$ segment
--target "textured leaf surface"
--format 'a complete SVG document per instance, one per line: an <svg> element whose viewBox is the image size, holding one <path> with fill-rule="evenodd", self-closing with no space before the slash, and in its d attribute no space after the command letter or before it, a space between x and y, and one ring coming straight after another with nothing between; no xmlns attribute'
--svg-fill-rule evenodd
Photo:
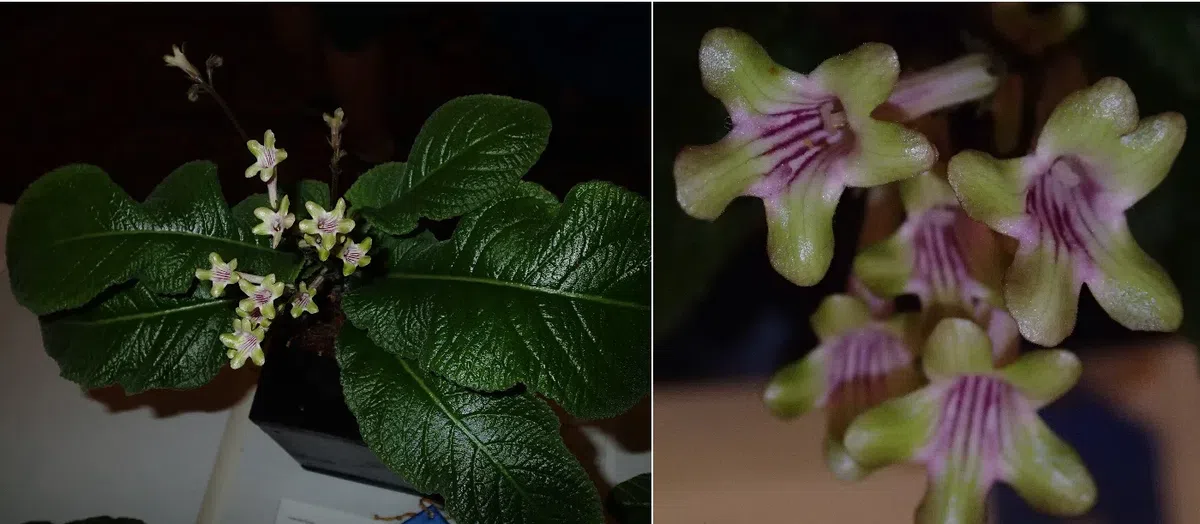
<svg viewBox="0 0 1200 524"><path fill-rule="evenodd" d="M384 207L400 198L404 192L401 183L406 171L406 162L390 162L375 166L361 175L347 191L345 197L350 203L352 209L360 209L367 208L378 209Z"/></svg>
<svg viewBox="0 0 1200 524"><path fill-rule="evenodd" d="M62 376L87 388L120 384L128 394L159 388L184 389L198 387L209 382L226 362L225 349L218 339L221 332L230 331L236 303L234 298L211 299L202 290L191 296L171 297L153 294L146 286L138 283L109 291L85 307L41 318L43 340L47 353L58 362Z"/></svg>
<svg viewBox="0 0 1200 524"><path fill-rule="evenodd" d="M418 359L423 367L473 389L499 392L520 383L556 401L571 414L586 418L611 417L626 410L649 391L650 261L648 204L642 197L610 184L596 182L577 185L562 203L531 182L463 218L451 239L440 243L428 235L393 242L387 276L352 288L342 302L349 319L382 346L401 356Z"/></svg>
<svg viewBox="0 0 1200 524"><path fill-rule="evenodd" d="M609 511L621 524L649 524L651 520L651 473L646 473L634 477L619 484L612 489L606 504Z"/></svg>
<svg viewBox="0 0 1200 524"><path fill-rule="evenodd" d="M172 172L141 205L135 202L97 166L73 165L60 168L35 181L18 200L9 225L7 259L14 294L20 303L39 315L82 305L110 286L136 278L156 293L183 293L192 285L195 268L208 267L207 255L217 251L225 260L238 259L238 270L261 274L274 273L282 280L291 281L299 267L296 256L271 249L268 237L256 237L232 215L221 194L214 164L207 162L191 162Z"/></svg>
<svg viewBox="0 0 1200 524"><path fill-rule="evenodd" d="M407 234L415 228L420 217L441 220L459 216L508 191L533 165L546 147L550 130L550 118L541 106L530 102L494 95L472 95L451 100L435 111L423 126L412 147L407 163L390 163L377 166L360 177L347 193L348 200L357 208L365 208L363 213L377 229L393 234Z"/></svg>
<svg viewBox="0 0 1200 524"><path fill-rule="evenodd" d="M514 523L603 523L599 498L582 467L560 439L558 419L548 405L528 393L484 394L470 391L419 369L416 363L394 355L375 345L364 332L347 324L339 336L337 352L345 398L369 447L381 460L421 492L442 494L450 515L463 524Z"/></svg>

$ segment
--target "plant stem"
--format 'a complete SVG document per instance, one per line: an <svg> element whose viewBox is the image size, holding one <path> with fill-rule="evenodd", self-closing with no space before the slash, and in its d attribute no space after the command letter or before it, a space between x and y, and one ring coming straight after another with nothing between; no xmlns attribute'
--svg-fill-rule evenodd
<svg viewBox="0 0 1200 524"><path fill-rule="evenodd" d="M250 142L250 137L242 127L231 109L210 83L202 80L199 83L204 90L214 99L225 114L227 118L232 124L240 136L243 142Z"/></svg>
<svg viewBox="0 0 1200 524"><path fill-rule="evenodd" d="M247 273L237 272L240 278L245 280L254 284L260 284L264 281L264 277Z"/></svg>

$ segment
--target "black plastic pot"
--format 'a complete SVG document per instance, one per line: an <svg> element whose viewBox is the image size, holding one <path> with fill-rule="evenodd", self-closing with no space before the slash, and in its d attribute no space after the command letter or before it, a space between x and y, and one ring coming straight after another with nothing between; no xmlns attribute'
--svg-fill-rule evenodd
<svg viewBox="0 0 1200 524"><path fill-rule="evenodd" d="M378 487L419 495L407 482L388 469L371 451L362 440L356 420L345 403L339 378L339 369L331 351L320 353L285 347L275 347L262 370L249 418L269 435L301 465L304 469Z"/></svg>

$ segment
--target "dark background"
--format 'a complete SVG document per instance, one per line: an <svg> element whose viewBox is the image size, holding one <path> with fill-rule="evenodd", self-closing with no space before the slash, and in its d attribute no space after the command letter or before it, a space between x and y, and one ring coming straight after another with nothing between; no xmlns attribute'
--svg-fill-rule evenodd
<svg viewBox="0 0 1200 524"><path fill-rule="evenodd" d="M817 344L807 320L823 296L844 291L864 210L861 191L846 190L834 219L837 250L828 276L810 289L792 285L771 268L765 250L766 228L760 199L738 198L716 222L704 222L684 215L676 202L671 170L675 157L684 145L714 143L727 133L727 116L720 102L702 89L697 54L702 34L715 27L734 27L754 36L777 62L798 72L808 72L825 59L869 41L885 42L897 49L903 71L919 70L952 60L969 52L968 42L985 42L1002 56L1009 71L1033 70L1031 60L1016 55L992 27L988 4L658 4L655 9L655 155L654 159L655 323L655 380L658 384L748 378L764 379L785 364L803 356ZM1122 77L1133 88L1143 117L1165 111L1179 111L1192 123L1200 122L1200 9L1185 5L1151 4L1087 4L1088 21L1071 39L1051 51L1075 53L1083 63L1090 83L1109 75ZM1200 311L1200 280L1193 276L1200 262L1196 231L1200 231L1200 213L1193 211L1200 189L1194 171L1200 168L1200 138L1188 138L1167 180L1126 215L1140 245L1167 268L1183 295L1185 312ZM1109 318L1084 289L1075 333L1063 345L1078 353L1153 335L1129 333ZM967 104L949 112L955 149L990 149L991 115L979 113L979 104ZM1200 333L1200 314L1185 314L1183 333L1195 339ZM1045 6L1030 5L1035 14ZM954 151L940 155L947 161Z"/></svg>
<svg viewBox="0 0 1200 524"><path fill-rule="evenodd" d="M12 203L32 180L55 167L79 161L98 165L137 199L143 198L170 170L193 159L210 159L218 163L223 190L232 203L262 188L257 179L244 179L241 172L255 160L215 104L207 96L192 104L185 98L189 83L181 71L164 66L162 58L174 44L185 43L188 57L200 70L209 53L223 56L225 65L215 73L215 84L251 136L260 140L264 129L272 128L290 157L281 167L281 176L329 180L327 130L318 113L306 111L313 90L296 85L273 32L268 5L211 4L35 5L0 5L0 98L4 103L0 155L5 164L0 179L0 202ZM403 160L422 123L438 106L456 96L478 93L503 94L536 102L546 107L554 124L548 149L528 177L561 196L575 183L595 179L609 180L649 196L646 168L650 161L649 5L488 5L456 4L387 6L340 4L341 13L366 12L366 24L380 31L387 58L388 122L397 144L396 160ZM369 166L347 158L348 180Z"/></svg>

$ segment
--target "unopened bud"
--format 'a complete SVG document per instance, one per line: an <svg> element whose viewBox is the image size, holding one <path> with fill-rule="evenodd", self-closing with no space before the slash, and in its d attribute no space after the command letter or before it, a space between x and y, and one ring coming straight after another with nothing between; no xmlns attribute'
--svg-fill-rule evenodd
<svg viewBox="0 0 1200 524"><path fill-rule="evenodd" d="M201 86L198 84L194 84L187 90L187 97L189 101L194 102L198 101Z"/></svg>

